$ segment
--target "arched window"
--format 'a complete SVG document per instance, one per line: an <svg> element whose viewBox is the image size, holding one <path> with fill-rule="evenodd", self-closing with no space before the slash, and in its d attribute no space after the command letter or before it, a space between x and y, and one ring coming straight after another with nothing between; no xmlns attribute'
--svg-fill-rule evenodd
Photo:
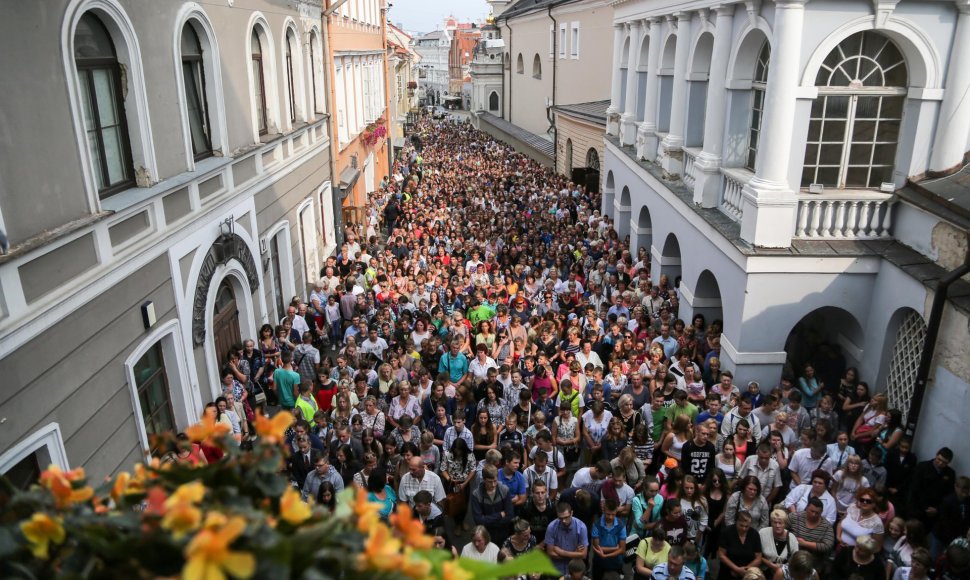
<svg viewBox="0 0 970 580"><path fill-rule="evenodd" d="M322 53L320 45L320 37L317 31L315 30L311 33L309 45L310 69L311 91L313 108L314 114L321 114L323 111L323 93L322 88L319 84L322 80L321 62L320 60Z"/></svg>
<svg viewBox="0 0 970 580"><path fill-rule="evenodd" d="M541 61L539 55L535 53L532 65L532 76L537 79L541 79L542 75L541 68Z"/></svg>
<svg viewBox="0 0 970 580"><path fill-rule="evenodd" d="M759 54L754 77L752 81L752 94L753 98L751 120L749 131L749 139L745 167L751 171L755 171L755 167L762 123L770 57L770 48L769 43L765 41Z"/></svg>
<svg viewBox="0 0 970 580"><path fill-rule="evenodd" d="M592 170L599 171L600 167L599 156L597 150L594 148L590 148L586 155L586 165L587 169Z"/></svg>
<svg viewBox="0 0 970 580"><path fill-rule="evenodd" d="M256 112L257 126L259 135L265 135L268 131L268 113L266 101L265 80L265 75L262 44L259 33L254 29L252 33L251 42L251 63L254 87L254 96Z"/></svg>
<svg viewBox="0 0 970 580"><path fill-rule="evenodd" d="M573 145L571 139L567 139L565 146L564 159L564 167L565 175L568 177L572 175L573 165Z"/></svg>
<svg viewBox="0 0 970 580"><path fill-rule="evenodd" d="M897 46L888 38L876 32L866 31L848 36L825 58L815 80L820 92L812 107L801 186L816 184L837 188L878 188L882 182L891 182L908 80L905 61Z"/></svg>
<svg viewBox="0 0 970 580"><path fill-rule="evenodd" d="M516 71L519 74L524 74L524 64L523 57L521 53L519 53L517 58Z"/></svg>
<svg viewBox="0 0 970 580"><path fill-rule="evenodd" d="M85 131L99 196L103 199L134 184L134 174L122 85L121 68L110 35L101 20L91 13L86 13L80 19L75 30L74 43L74 55L78 76Z"/></svg>
<svg viewBox="0 0 970 580"><path fill-rule="evenodd" d="M182 69L185 98L193 155L196 160L212 155L212 137L206 90L205 75L203 63L203 50L197 34L192 25L185 23L181 38L181 51Z"/></svg>
<svg viewBox="0 0 970 580"><path fill-rule="evenodd" d="M294 61L298 52L295 46L295 40L293 30L288 28L285 38L285 69L287 77L287 100L289 108L289 118L291 123L295 123L297 118L296 97L296 87L294 71L295 70Z"/></svg>
<svg viewBox="0 0 970 580"><path fill-rule="evenodd" d="M489 111L497 111L499 108L499 97L496 91L492 91L489 96Z"/></svg>

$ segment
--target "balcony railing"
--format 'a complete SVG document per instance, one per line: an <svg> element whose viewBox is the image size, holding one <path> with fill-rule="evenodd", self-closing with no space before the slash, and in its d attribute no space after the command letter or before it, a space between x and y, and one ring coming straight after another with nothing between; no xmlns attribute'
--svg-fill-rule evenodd
<svg viewBox="0 0 970 580"><path fill-rule="evenodd" d="M722 179L721 198L719 201L719 207L721 211L736 221L741 221L743 215L742 192L744 186L754 177L753 173L747 170L739 168L727 168L721 167Z"/></svg>
<svg viewBox="0 0 970 580"><path fill-rule="evenodd" d="M683 171L682 180L692 192L695 184L695 179L694 172L696 159L702 150L694 148L683 147Z"/></svg>
<svg viewBox="0 0 970 580"><path fill-rule="evenodd" d="M820 195L804 194L798 195L798 209L794 237L804 239L876 239L889 237L890 233L892 206L895 201L894 194L867 192L854 192L825 193Z"/></svg>

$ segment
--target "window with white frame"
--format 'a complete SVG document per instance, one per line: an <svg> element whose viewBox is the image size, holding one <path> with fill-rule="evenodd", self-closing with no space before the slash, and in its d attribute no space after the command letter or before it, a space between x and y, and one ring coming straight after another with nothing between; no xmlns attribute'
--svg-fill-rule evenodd
<svg viewBox="0 0 970 580"><path fill-rule="evenodd" d="M176 430L176 423L162 345L160 341L152 346L138 361L134 367L134 377L140 410L150 447L154 444L153 436ZM156 448L149 448L154 456Z"/></svg>
<svg viewBox="0 0 970 580"><path fill-rule="evenodd" d="M288 28L286 32L284 46L285 53L284 58L285 70L287 83L286 87L287 91L287 102L289 110L289 119L291 124L295 124L298 117L298 96L299 86L296 74L300 60L300 55L299 44L296 39L296 34L292 28Z"/></svg>
<svg viewBox="0 0 970 580"><path fill-rule="evenodd" d="M67 456L60 428L58 423L49 423L15 444L0 456L0 475L4 476L17 489L25 491L38 481L41 472L53 464L64 470L69 470Z"/></svg>
<svg viewBox="0 0 970 580"><path fill-rule="evenodd" d="M878 188L883 182L892 182L896 153L908 82L908 73L903 55L891 39L873 31L863 31L847 37L824 59L815 81L819 92L812 106L801 186L806 187L814 183L834 188Z"/></svg>
<svg viewBox="0 0 970 580"><path fill-rule="evenodd" d="M363 96L364 116L365 122L373 119L371 92L371 84L372 80L370 74L370 65L365 63L364 70L364 78L362 79L363 89Z"/></svg>
<svg viewBox="0 0 970 580"><path fill-rule="evenodd" d="M181 38L181 55L184 92L193 156L198 160L212 155L212 136L206 89L206 79L203 61L203 50L197 33L191 23L185 23Z"/></svg>
<svg viewBox="0 0 970 580"><path fill-rule="evenodd" d="M116 54L115 46L105 25L98 16L89 11L80 18L74 33L74 60L77 70L86 137L99 197L103 199L111 195L134 185L135 181L124 95L125 91L121 65Z"/></svg>
<svg viewBox="0 0 970 580"><path fill-rule="evenodd" d="M752 105L751 122L749 128L747 152L745 162L745 168L754 172L761 132L770 57L770 45L765 41L759 54L754 77L752 81Z"/></svg>
<svg viewBox="0 0 970 580"><path fill-rule="evenodd" d="M267 98L265 76L265 63L263 57L263 42L258 31L254 28L251 37L251 62L253 81L254 98L257 126L259 135L264 135L268 133L268 115Z"/></svg>
<svg viewBox="0 0 970 580"><path fill-rule="evenodd" d="M549 28L549 57L553 58L555 54L555 47L556 33L554 25L550 23Z"/></svg>
<svg viewBox="0 0 970 580"><path fill-rule="evenodd" d="M337 114L338 136L338 144L344 144L349 141L348 136L345 99L345 82L344 67L339 65L335 67L335 87ZM338 59L339 63L343 59Z"/></svg>
<svg viewBox="0 0 970 580"><path fill-rule="evenodd" d="M311 83L312 109L315 114L322 114L323 108L322 63L321 59L322 53L322 49L320 43L320 35L315 29L310 34L309 51L310 79Z"/></svg>
<svg viewBox="0 0 970 580"><path fill-rule="evenodd" d="M566 57L567 43L567 25L563 23L559 25L559 43L558 50L559 58L562 59Z"/></svg>
<svg viewBox="0 0 970 580"><path fill-rule="evenodd" d="M580 37L580 22L572 22L570 25L570 57L574 59L579 59Z"/></svg>

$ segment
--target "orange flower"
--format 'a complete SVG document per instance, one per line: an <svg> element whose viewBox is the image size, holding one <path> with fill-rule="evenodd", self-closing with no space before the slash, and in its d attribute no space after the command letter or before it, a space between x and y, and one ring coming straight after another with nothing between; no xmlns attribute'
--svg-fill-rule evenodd
<svg viewBox="0 0 970 580"><path fill-rule="evenodd" d="M167 498L165 491L160 487L154 486L149 489L146 495L146 499L147 505L144 512L149 515L162 516L166 513L165 502Z"/></svg>
<svg viewBox="0 0 970 580"><path fill-rule="evenodd" d="M185 580L223 580L226 573L235 578L250 578L255 571L256 562L253 554L230 550L230 546L244 531L246 523L244 518L240 517L227 518L221 514L216 517L209 513L205 528L194 537L185 549L186 563L182 572Z"/></svg>
<svg viewBox="0 0 970 580"><path fill-rule="evenodd" d="M117 477L110 493L111 497L116 503L120 501L123 496L129 494L139 494L144 492L143 482L137 479L133 479L128 472L120 472Z"/></svg>
<svg viewBox="0 0 970 580"><path fill-rule="evenodd" d="M442 569L443 573L442 580L472 580L473 576L471 573L462 568L458 561L451 560L445 562Z"/></svg>
<svg viewBox="0 0 970 580"><path fill-rule="evenodd" d="M390 519L396 530L399 536L403 539L405 544L416 549L429 549L433 547L433 538L427 535L423 524L418 519L414 517L408 504L403 504L398 507L397 512L391 515Z"/></svg>
<svg viewBox="0 0 970 580"><path fill-rule="evenodd" d="M41 485L51 491L57 508L64 509L75 503L89 500L95 494L90 486L82 486L75 489L74 484L82 484L85 480L85 474L82 467L71 471L65 472L55 465L51 465L48 469L42 473L39 479Z"/></svg>
<svg viewBox="0 0 970 580"><path fill-rule="evenodd" d="M295 420L294 416L287 411L282 411L270 419L263 415L261 411L258 411L254 423L254 429L259 437L269 443L273 444L283 440L283 436L285 431Z"/></svg>
<svg viewBox="0 0 970 580"><path fill-rule="evenodd" d="M357 518L357 527L360 532L369 532L372 527L379 522L380 505L374 502L369 502L366 490L357 487L355 494L354 502L352 506L353 512Z"/></svg>
<svg viewBox="0 0 970 580"><path fill-rule="evenodd" d="M20 529L29 542L31 550L35 557L42 559L48 559L50 543L59 544L65 540L66 534L59 518L53 518L43 513L35 513L29 520L20 524Z"/></svg>
<svg viewBox="0 0 970 580"><path fill-rule="evenodd" d="M231 431L231 426L225 423L216 422L214 415L205 414L199 422L187 428L185 432L193 442L205 442L211 444L214 439L221 439Z"/></svg>
<svg viewBox="0 0 970 580"><path fill-rule="evenodd" d="M364 553L359 556L361 565L365 569L381 571L394 571L400 569L402 563L401 542L392 535L390 529L385 525L379 523L371 527L369 534L364 546Z"/></svg>
<svg viewBox="0 0 970 580"><path fill-rule="evenodd" d="M303 502L301 496L300 492L288 485L280 499L280 517L287 522L295 526L301 524L312 516L312 510L309 505Z"/></svg>

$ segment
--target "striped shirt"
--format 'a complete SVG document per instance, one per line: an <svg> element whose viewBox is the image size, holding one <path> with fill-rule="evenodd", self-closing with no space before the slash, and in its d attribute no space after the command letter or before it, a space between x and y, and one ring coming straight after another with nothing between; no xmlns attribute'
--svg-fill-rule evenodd
<svg viewBox="0 0 970 580"><path fill-rule="evenodd" d="M818 544L817 550L811 551L815 556L824 557L832 550L835 544L835 538L833 526L824 518L820 518L819 522L814 528L810 528L806 523L807 517L804 512L789 514L788 519L788 529L799 539L810 542L814 542Z"/></svg>
<svg viewBox="0 0 970 580"><path fill-rule="evenodd" d="M674 578L668 574L668 563L663 563L656 566L652 571L652 576L653 580L668 580ZM691 570L685 565L676 580L696 580L696 576L692 570Z"/></svg>

